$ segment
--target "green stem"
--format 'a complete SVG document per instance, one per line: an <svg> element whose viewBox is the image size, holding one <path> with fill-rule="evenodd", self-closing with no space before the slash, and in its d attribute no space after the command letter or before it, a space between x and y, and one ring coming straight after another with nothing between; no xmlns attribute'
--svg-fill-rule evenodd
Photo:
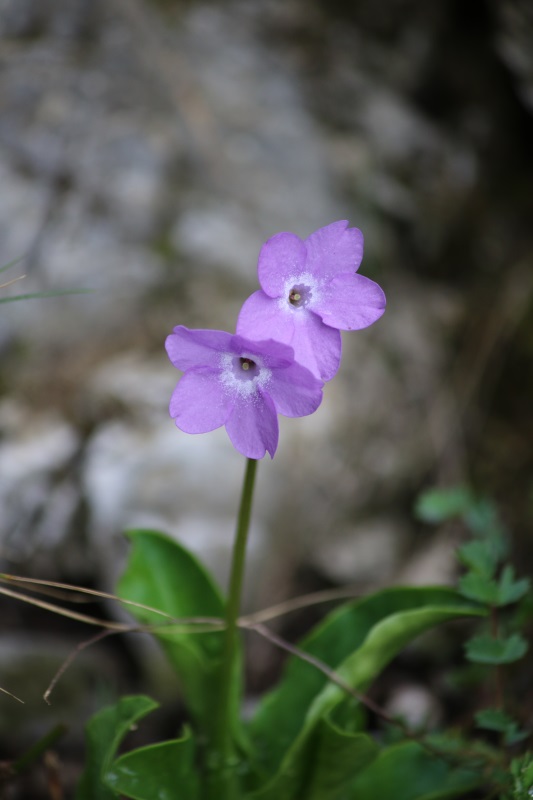
<svg viewBox="0 0 533 800"><path fill-rule="evenodd" d="M215 786L217 800L233 800L238 797L238 787L236 770L237 756L234 739L234 726L232 718L232 705L236 665L239 649L238 624L247 544L257 463L255 459L248 459L241 496L233 553L225 618L224 642L220 678L220 692L215 721L213 748L217 762Z"/></svg>

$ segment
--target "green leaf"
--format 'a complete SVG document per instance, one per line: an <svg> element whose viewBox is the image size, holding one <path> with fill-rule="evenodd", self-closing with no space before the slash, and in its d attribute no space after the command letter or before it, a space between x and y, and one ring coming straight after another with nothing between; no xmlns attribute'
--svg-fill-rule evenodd
<svg viewBox="0 0 533 800"><path fill-rule="evenodd" d="M505 555L508 549L505 532L495 505L488 499L476 497L470 488L462 485L444 489L432 489L425 492L418 498L415 507L415 513L422 520L431 523L438 523L458 517L462 518L469 530L485 543L490 552L490 558L497 564ZM473 564L469 564L472 568L477 569ZM467 546L467 558L470 556Z"/></svg>
<svg viewBox="0 0 533 800"><path fill-rule="evenodd" d="M459 583L459 591L465 597L472 600L492 606L497 604L499 596L499 589L498 584L494 579L490 579L481 574L474 572L470 572L460 578Z"/></svg>
<svg viewBox="0 0 533 800"><path fill-rule="evenodd" d="M463 605L430 605L390 615L372 628L363 644L337 668L337 674L342 681L358 691L364 691L392 659L410 642L422 633L444 622L464 616L479 615L485 613L476 606L468 605L463 600ZM317 697L310 708L306 718L305 727L310 727L316 720L332 711L346 696L345 691L337 684L329 683Z"/></svg>
<svg viewBox="0 0 533 800"><path fill-rule="evenodd" d="M504 743L508 745L512 745L521 741L529 736L529 731L521 731L517 722L500 708L489 708L478 712L475 716L476 723L478 727L485 729L499 732L504 734Z"/></svg>
<svg viewBox="0 0 533 800"><path fill-rule="evenodd" d="M384 749L378 757L352 783L350 792L342 795L342 800L443 800L451 798L464 798L466 793L482 783L482 775L474 771L452 767L446 760L437 758L415 742L403 742Z"/></svg>
<svg viewBox="0 0 533 800"><path fill-rule="evenodd" d="M504 606L516 602L526 595L530 587L530 582L528 578L514 580L514 569L510 564L504 567L501 575L498 588L498 597L497 606Z"/></svg>
<svg viewBox="0 0 533 800"><path fill-rule="evenodd" d="M493 638L487 635L482 635L474 637L465 644L466 656L469 660L475 662L495 665L512 663L522 658L528 649L528 642L519 634L514 634L506 639Z"/></svg>
<svg viewBox="0 0 533 800"><path fill-rule="evenodd" d="M115 800L118 794L103 783L103 776L110 766L120 742L136 722L158 706L156 702L145 696L122 697L115 705L105 708L93 716L86 726L86 738L87 750L86 765L76 792L76 800Z"/></svg>
<svg viewBox="0 0 533 800"><path fill-rule="evenodd" d="M472 571L463 576L459 582L459 589L462 595L469 599L497 607L508 605L516 602L529 592L530 583L527 578L515 580L513 567L507 564L504 568L498 581L480 573ZM470 544L485 544L480 542L473 542Z"/></svg>
<svg viewBox="0 0 533 800"><path fill-rule="evenodd" d="M318 723L316 733L316 759L310 763L312 768L307 776L307 787L303 795L309 800L334 800L338 795L339 791L353 779L360 771L364 769L377 757L379 750L378 746L368 734L358 733L351 733L343 730L327 719L323 719Z"/></svg>
<svg viewBox="0 0 533 800"><path fill-rule="evenodd" d="M133 546L127 568L119 582L118 593L120 597L159 609L176 619L195 617L224 618L224 606L222 598L212 578L192 554L174 540L158 532L145 530L127 532ZM192 630L179 632L160 616L152 612L128 606L128 611L144 624L157 626L153 633L161 644L179 678L190 713L204 734L210 735L214 717L213 710L218 694L218 679L223 640L221 631L196 632ZM235 677L233 704L234 725L237 730L240 698L240 671Z"/></svg>
<svg viewBox="0 0 533 800"><path fill-rule="evenodd" d="M387 590L342 607L328 617L302 644L302 648L337 670L339 677L357 691L364 691L389 661L409 642L419 634L441 622L467 615L485 614L485 610L465 602L453 589L444 588L400 588ZM348 697L345 691L335 684L329 682L327 677L314 666L293 656L288 662L285 674L278 688L263 701L250 727L263 765L268 773L278 772L271 785L281 785L285 776L301 771L309 737L316 737L316 728L321 720L337 712ZM297 781L304 782L304 776L297 776Z"/></svg>
<svg viewBox="0 0 533 800"><path fill-rule="evenodd" d="M512 760L510 767L510 773L513 778L513 792L512 796L513 800L530 800L533 792L533 754L528 752L522 756ZM508 800L510 796L506 795L502 800Z"/></svg>
<svg viewBox="0 0 533 800"><path fill-rule="evenodd" d="M433 488L422 493L418 498L415 505L415 515L423 521L435 524L463 515L471 508L475 501L474 495L468 487L462 485L444 489Z"/></svg>
<svg viewBox="0 0 533 800"><path fill-rule="evenodd" d="M342 789L349 785L359 772L367 767L376 757L379 751L378 747L368 734L346 732L327 719L319 721L312 735L298 754L297 760L290 771L280 773L268 785L249 796L255 800L287 800L304 797L308 800L335 800Z"/></svg>
<svg viewBox="0 0 533 800"><path fill-rule="evenodd" d="M344 659L361 646L374 627L393 614L414 609L427 605L466 606L465 602L454 590L447 587L403 587L383 590L361 599L344 604L332 612L309 634L298 644L299 648L319 659L332 668L336 668ZM283 676L275 689L263 698L250 725L250 731L255 742L265 769L271 773L277 769L286 750L297 736L303 725L309 706L328 682L327 677L313 665L294 655L287 660Z"/></svg>
<svg viewBox="0 0 533 800"><path fill-rule="evenodd" d="M499 559L498 554L494 552L494 549L488 541L479 539L475 539L465 543L456 550L459 559L464 565L488 579L493 578Z"/></svg>
<svg viewBox="0 0 533 800"><path fill-rule="evenodd" d="M497 708L488 708L476 713L475 718L477 726L485 729L503 732L509 728L509 726L515 724L514 720L506 713L502 710Z"/></svg>
<svg viewBox="0 0 533 800"><path fill-rule="evenodd" d="M200 800L200 780L195 765L195 747L190 732L186 732L183 738L164 742L137 749L123 755L111 764L105 775L105 781L115 792L135 800L177 800Z"/></svg>

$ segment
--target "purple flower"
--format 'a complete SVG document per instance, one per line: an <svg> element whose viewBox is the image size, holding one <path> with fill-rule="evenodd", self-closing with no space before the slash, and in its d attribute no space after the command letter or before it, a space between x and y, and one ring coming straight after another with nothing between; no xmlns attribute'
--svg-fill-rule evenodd
<svg viewBox="0 0 533 800"><path fill-rule="evenodd" d="M277 448L279 434L277 413L294 418L314 413L322 399L322 382L294 360L292 348L274 341L250 341L240 336L217 330L192 330L180 325L166 339L166 350L173 365L184 372L172 395L169 410L178 428L188 433L204 433L224 425L235 448L248 458L261 459L268 450L272 458Z"/></svg>
<svg viewBox="0 0 533 800"><path fill-rule="evenodd" d="M237 333L254 339L270 338L293 347L295 359L324 381L331 379L338 369L341 353L340 330L358 330L371 325L384 313L386 301L383 291L375 282L356 273L363 256L363 235L358 228L348 228L348 221L338 221L318 230L303 241L294 234L287 232L276 234L264 244L259 255L258 272L261 289L250 296L242 307L237 324Z"/></svg>

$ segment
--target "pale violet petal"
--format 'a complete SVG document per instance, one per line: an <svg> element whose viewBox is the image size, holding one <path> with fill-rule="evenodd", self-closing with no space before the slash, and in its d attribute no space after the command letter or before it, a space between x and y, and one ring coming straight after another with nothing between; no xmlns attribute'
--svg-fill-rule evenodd
<svg viewBox="0 0 533 800"><path fill-rule="evenodd" d="M293 363L294 359L294 354L293 350L289 345L283 344L271 338L257 341L243 337L239 335L234 335L230 345L232 351L237 355L251 357L256 359L269 368L286 367Z"/></svg>
<svg viewBox="0 0 533 800"><path fill-rule="evenodd" d="M319 317L311 311L303 310L301 314L295 315L295 330L290 344L293 348L295 361L305 367L316 377L323 381L329 381L337 372L340 362L342 346L340 332L334 328L325 325Z"/></svg>
<svg viewBox="0 0 533 800"><path fill-rule="evenodd" d="M269 396L258 391L254 397L249 399L241 398L236 402L226 424L226 430L234 447L247 458L262 459L267 451L273 457L277 448L279 433L279 429L276 411L273 402Z"/></svg>
<svg viewBox="0 0 533 800"><path fill-rule="evenodd" d="M359 330L367 327L372 324L383 315L386 305L385 294L379 285L373 281L361 275L345 273L334 278L327 286L322 297L314 307L314 311L320 316L326 325L343 330Z"/></svg>
<svg viewBox="0 0 533 800"><path fill-rule="evenodd" d="M277 412L288 417L299 417L308 415L316 411L322 400L322 391L323 383L311 374L311 372L294 361L291 366L286 368L273 370L272 377L267 390L274 403Z"/></svg>
<svg viewBox="0 0 533 800"><path fill-rule="evenodd" d="M232 334L222 331L215 330L189 329L184 326L177 326L167 338L165 344L166 350L170 360L174 366L183 371L196 366L208 366L215 367L219 365L220 353L228 349Z"/></svg>
<svg viewBox="0 0 533 800"><path fill-rule="evenodd" d="M260 252L258 263L258 276L261 287L268 296L274 298L281 297L288 277L300 274L305 266L306 252L306 247L303 241L293 233L283 232L275 235L264 244Z"/></svg>
<svg viewBox="0 0 533 800"><path fill-rule="evenodd" d="M187 371L179 381L172 395L169 410L177 426L186 433L202 433L214 430L225 423L231 411L233 400L231 396L224 388L220 380L220 371L207 367L196 367Z"/></svg>
<svg viewBox="0 0 533 800"><path fill-rule="evenodd" d="M282 344L291 345L291 341L294 334L294 310L283 300L270 299L263 291L259 290L252 294L244 303L239 314L236 329L237 334L242 337L257 342L272 339Z"/></svg>
<svg viewBox="0 0 533 800"><path fill-rule="evenodd" d="M309 236L305 241L307 253L306 270L320 279L330 279L337 274L347 272L356 272L360 265L363 257L364 241L362 232L356 228L348 228L348 221L338 221L318 230Z"/></svg>

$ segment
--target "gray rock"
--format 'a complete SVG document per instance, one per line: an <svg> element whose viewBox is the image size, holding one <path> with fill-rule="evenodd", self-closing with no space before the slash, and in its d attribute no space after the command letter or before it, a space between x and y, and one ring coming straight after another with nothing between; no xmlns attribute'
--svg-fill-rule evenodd
<svg viewBox="0 0 533 800"><path fill-rule="evenodd" d="M53 558L66 544L74 514L78 507L80 499L79 491L72 476L64 473L78 451L80 440L75 429L53 412L30 414L29 409L10 400L4 400L0 406L0 428L2 435L0 442L0 506L2 510L2 520L0 545L2 557L16 563L22 562L26 559Z"/></svg>

